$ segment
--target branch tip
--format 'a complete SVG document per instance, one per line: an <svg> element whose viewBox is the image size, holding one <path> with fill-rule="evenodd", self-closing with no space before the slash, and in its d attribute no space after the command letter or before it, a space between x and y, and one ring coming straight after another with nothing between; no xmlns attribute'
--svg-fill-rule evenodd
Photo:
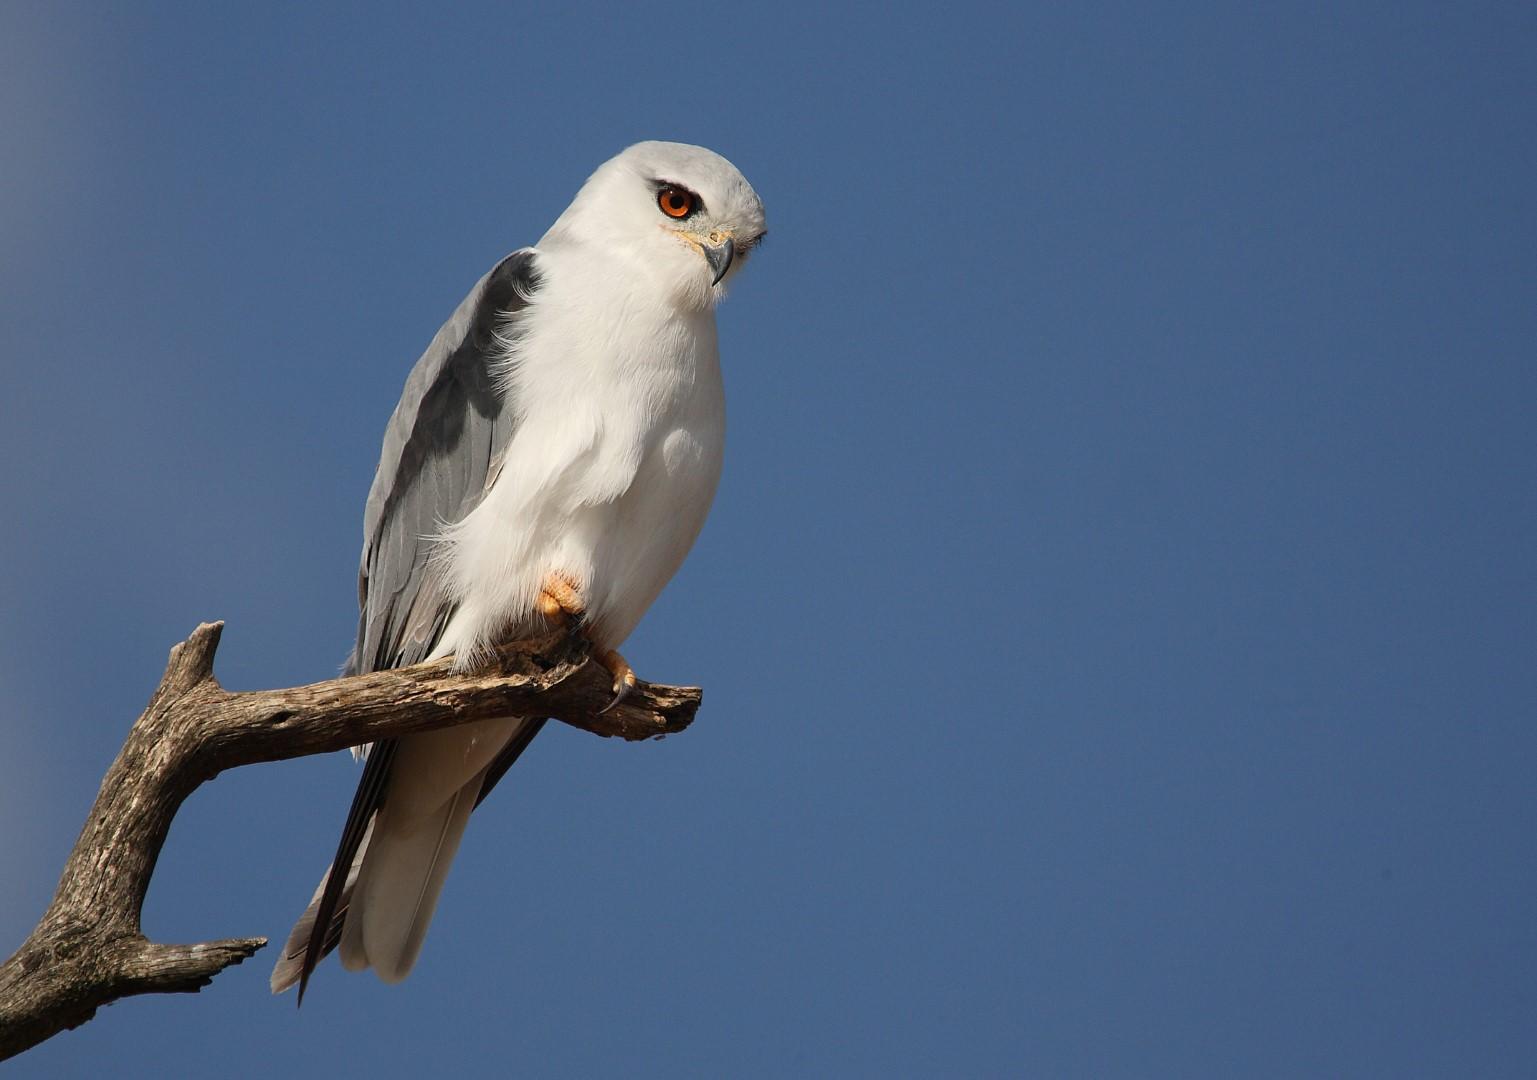
<svg viewBox="0 0 1537 1080"><path fill-rule="evenodd" d="M162 682L163 689L185 692L212 676L214 660L222 635L223 620L200 623L187 639L172 647Z"/></svg>

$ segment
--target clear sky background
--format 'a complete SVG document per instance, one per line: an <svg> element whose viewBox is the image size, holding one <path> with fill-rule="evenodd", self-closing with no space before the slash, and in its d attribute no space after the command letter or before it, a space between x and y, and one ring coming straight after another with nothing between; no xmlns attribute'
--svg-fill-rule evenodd
<svg viewBox="0 0 1537 1080"><path fill-rule="evenodd" d="M177 642L202 619L228 620L217 673L230 688L269 688L328 678L350 648L362 508L384 424L411 363L470 286L501 254L537 239L599 162L645 137L706 143L739 165L766 201L772 235L719 314L732 427L721 494L696 551L626 649L643 676L707 688L694 729L662 743L616 745L553 725L475 818L416 973L398 988L323 966L302 1011L266 991L271 948L193 997L131 998L10 1065L14 1076L628 1075L1529 1076L1537 1061L1537 559L1537 9L1530 4L909 6L433 5L410 17L374 5L0 5L0 718L0 955L17 946L43 909L101 777ZM357 776L337 755L229 773L196 793L177 819L146 906L147 933L167 942L286 932L326 865Z"/></svg>

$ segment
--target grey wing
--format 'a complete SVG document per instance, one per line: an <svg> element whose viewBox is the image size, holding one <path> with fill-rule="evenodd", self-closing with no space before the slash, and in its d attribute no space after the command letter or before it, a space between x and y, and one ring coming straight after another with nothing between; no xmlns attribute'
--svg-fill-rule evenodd
<svg viewBox="0 0 1537 1080"><path fill-rule="evenodd" d="M498 337L530 300L539 283L535 252L527 248L509 255L477 283L413 368L384 436L381 458L366 506L359 582L360 614L357 642L347 669L351 674L418 663L434 648L451 610L427 568L433 541L444 525L461 519L483 497L489 472L509 441L516 411L498 392L492 367Z"/></svg>
<svg viewBox="0 0 1537 1080"><path fill-rule="evenodd" d="M413 368L385 432L381 458L367 502L359 583L360 615L357 642L346 669L352 674L419 663L434 649L453 607L428 567L432 544L444 525L462 519L482 498L493 466L508 444L517 411L498 389L492 367L500 338L540 285L536 253L525 248L502 259L471 291ZM275 991L298 980L300 1002L315 964L336 945L347 908L345 896L355 862L376 809L384 802L397 742L385 739L370 751L327 877L290 939L271 980ZM336 875L334 867L349 867L351 874Z"/></svg>

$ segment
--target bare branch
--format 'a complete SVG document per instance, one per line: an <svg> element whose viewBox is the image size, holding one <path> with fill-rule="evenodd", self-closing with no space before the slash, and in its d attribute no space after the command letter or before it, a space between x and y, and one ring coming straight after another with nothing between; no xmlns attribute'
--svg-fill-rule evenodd
<svg viewBox="0 0 1537 1080"><path fill-rule="evenodd" d="M199 785L230 768L345 749L360 744L487 718L517 715L552 717L597 735L636 740L676 733L688 727L700 703L700 690L640 683L626 700L605 713L611 694L608 672L588 659L584 645L563 632L502 647L491 664L470 674L453 674L448 660L281 690L226 692L212 674L223 623L206 623L172 649L163 679L105 777L47 912L27 940L0 969L0 1061L90 1019L100 1005L135 994L195 991L266 944L266 938L242 938L188 945L153 944L139 931L142 904L172 821L182 803Z"/></svg>

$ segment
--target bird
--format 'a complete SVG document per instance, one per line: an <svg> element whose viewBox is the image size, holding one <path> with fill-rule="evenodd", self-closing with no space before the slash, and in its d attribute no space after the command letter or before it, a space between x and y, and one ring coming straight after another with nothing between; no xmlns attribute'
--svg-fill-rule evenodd
<svg viewBox="0 0 1537 1080"><path fill-rule="evenodd" d="M703 526L720 477L726 417L714 308L767 231L763 202L739 170L723 156L699 146L651 140L630 146L595 170L539 242L503 257L476 283L412 368L383 437L381 458L365 505L357 639L343 672L352 675L449 657L458 670L473 670L499 642L554 624L577 628L612 677L615 703L635 685L636 674L618 650L683 561ZM387 984L402 981L413 968L470 815L544 725L544 718L510 716L382 741L356 751L365 763L331 866L290 935L269 980L274 994L298 984L300 1002L317 963L334 948L348 971L370 969Z"/></svg>

